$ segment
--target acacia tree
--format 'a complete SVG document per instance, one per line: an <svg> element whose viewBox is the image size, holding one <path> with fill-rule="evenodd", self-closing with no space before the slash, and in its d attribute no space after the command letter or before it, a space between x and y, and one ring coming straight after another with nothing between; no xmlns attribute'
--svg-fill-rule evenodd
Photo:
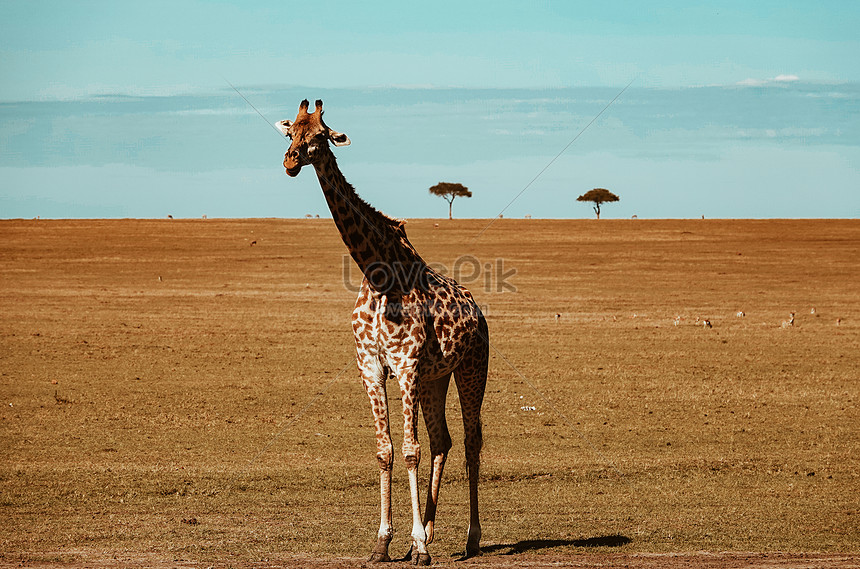
<svg viewBox="0 0 860 569"><path fill-rule="evenodd" d="M576 201L591 202L595 204L593 207L598 220L600 217L600 207L602 203L615 202L619 201L620 198L616 195L608 190L603 188L595 188L578 197Z"/></svg>
<svg viewBox="0 0 860 569"><path fill-rule="evenodd" d="M456 197L471 197L472 193L468 188L458 183L453 183L441 182L429 188L429 193L441 197L447 201L449 205L449 219L452 219L452 206L453 202Z"/></svg>

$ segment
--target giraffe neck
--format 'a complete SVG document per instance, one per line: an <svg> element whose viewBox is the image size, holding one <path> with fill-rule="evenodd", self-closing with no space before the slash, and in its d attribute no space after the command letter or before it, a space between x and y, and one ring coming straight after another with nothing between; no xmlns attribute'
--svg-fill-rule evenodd
<svg viewBox="0 0 860 569"><path fill-rule="evenodd" d="M380 212L363 200L343 175L337 165L334 154L328 149L320 148L321 156L314 164L319 182L337 228L351 256L371 285L383 292L396 292L405 293L416 285L425 263L408 241L402 222L391 218Z"/></svg>

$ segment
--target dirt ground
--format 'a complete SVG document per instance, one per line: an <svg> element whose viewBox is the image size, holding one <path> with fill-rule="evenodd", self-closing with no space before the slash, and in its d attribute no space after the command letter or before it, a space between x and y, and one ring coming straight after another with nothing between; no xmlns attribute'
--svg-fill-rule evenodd
<svg viewBox="0 0 860 569"><path fill-rule="evenodd" d="M512 569L516 568L545 569L568 567L579 569L663 569L851 569L860 567L860 557L854 555L720 552L716 553L696 552L663 554L577 554L564 556L523 554L486 555L476 559L460 561L434 560L433 566L449 566L464 569ZM183 561L173 561L147 555L98 557L87 551L84 561L58 561L50 562L21 560L17 562L0 562L0 567L24 567L50 569L81 567L97 569L111 569L137 567L157 569L178 568L196 569L200 568L243 567L250 569L265 569L287 567L301 567L311 569L341 569L379 567L413 567L409 562L401 561L383 564L371 564L360 558L345 558L325 559L294 556L270 559L262 562L228 563L198 563Z"/></svg>
<svg viewBox="0 0 860 569"><path fill-rule="evenodd" d="M494 348L484 409L485 447L482 458L483 557L461 561L468 508L456 394L448 397L449 422L455 446L445 471L433 556L436 565L463 567L857 567L860 550L860 269L860 224L855 220L618 220L556 221L503 219L487 227L487 220L412 220L406 225L410 239L426 259L464 283L485 309ZM378 478L369 406L355 372L349 316L359 278L330 220L0 220L0 567L364 567L378 524ZM409 515L404 467L395 464L395 554L404 554ZM396 389L388 390L393 411L399 407Z"/></svg>

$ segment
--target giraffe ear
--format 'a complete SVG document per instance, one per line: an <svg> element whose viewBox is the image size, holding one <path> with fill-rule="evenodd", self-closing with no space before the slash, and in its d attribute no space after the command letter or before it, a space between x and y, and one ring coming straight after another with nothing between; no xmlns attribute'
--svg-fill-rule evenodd
<svg viewBox="0 0 860 569"><path fill-rule="evenodd" d="M283 120L276 123L276 127L286 136L290 136L289 135L288 131L293 122L289 120Z"/></svg>
<svg viewBox="0 0 860 569"><path fill-rule="evenodd" d="M332 142L335 146L347 146L351 144L350 139L345 134L334 131L330 129L329 132L329 137Z"/></svg>

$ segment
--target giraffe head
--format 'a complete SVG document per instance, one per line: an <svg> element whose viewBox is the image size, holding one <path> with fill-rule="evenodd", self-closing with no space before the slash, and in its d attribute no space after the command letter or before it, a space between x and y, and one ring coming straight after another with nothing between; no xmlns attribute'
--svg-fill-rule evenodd
<svg viewBox="0 0 860 569"><path fill-rule="evenodd" d="M290 149L286 152L283 164L289 177L295 177L304 165L313 164L322 151L328 148L329 140L336 146L345 146L350 144L350 140L346 135L330 129L323 121L322 100L316 100L314 113L308 113L309 104L308 100L302 100L295 121L284 120L277 123L278 128L291 140Z"/></svg>

